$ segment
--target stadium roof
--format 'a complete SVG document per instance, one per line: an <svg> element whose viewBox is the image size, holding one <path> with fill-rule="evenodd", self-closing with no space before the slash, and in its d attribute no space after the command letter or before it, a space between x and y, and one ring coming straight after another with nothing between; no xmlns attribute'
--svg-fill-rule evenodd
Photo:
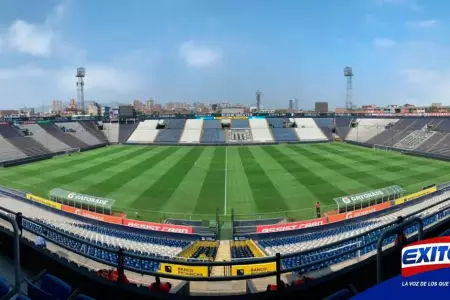
<svg viewBox="0 0 450 300"><path fill-rule="evenodd" d="M378 200L384 200L388 201L393 197L399 197L404 193L404 189L397 185L384 188L366 192L352 195L343 197L338 197L333 199L337 204L339 208L349 206L368 206L365 204L371 205L372 200L376 205Z"/></svg>

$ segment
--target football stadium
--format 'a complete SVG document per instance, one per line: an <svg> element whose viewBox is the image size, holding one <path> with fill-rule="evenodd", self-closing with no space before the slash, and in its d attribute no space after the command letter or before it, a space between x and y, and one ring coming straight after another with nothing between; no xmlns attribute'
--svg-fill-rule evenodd
<svg viewBox="0 0 450 300"><path fill-rule="evenodd" d="M108 117L6 118L0 123L0 241L6 256L10 258L10 271L0 271L0 297L19 299L175 299L192 296L205 297L246 297L266 299L274 295L299 299L349 299L357 295L362 297L383 282L400 276L402 246L426 238L448 235L450 207L450 117L446 114L397 114L390 116L366 114L284 114L256 113L241 115L202 114L130 116L128 108L120 108Z"/></svg>

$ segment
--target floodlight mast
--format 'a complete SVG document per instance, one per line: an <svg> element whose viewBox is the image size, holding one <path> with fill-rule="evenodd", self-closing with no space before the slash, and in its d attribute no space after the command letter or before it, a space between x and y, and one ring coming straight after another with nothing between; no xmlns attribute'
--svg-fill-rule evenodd
<svg viewBox="0 0 450 300"><path fill-rule="evenodd" d="M77 80L77 100L80 104L81 106L81 110L84 115L85 111L84 94L84 85L85 69L84 67L81 67L77 68L76 76Z"/></svg>
<svg viewBox="0 0 450 300"><path fill-rule="evenodd" d="M346 78L346 104L345 106L347 110L349 110L353 109L353 103L352 98L353 94L352 85L352 78L354 75L352 69L352 68L347 66L347 67L344 68L344 75Z"/></svg>

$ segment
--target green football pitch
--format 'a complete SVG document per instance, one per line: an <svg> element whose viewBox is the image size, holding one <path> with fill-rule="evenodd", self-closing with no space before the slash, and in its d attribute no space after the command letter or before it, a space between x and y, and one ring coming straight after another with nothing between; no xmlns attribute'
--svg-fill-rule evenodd
<svg viewBox="0 0 450 300"><path fill-rule="evenodd" d="M314 203L320 201L323 209L335 207L333 198L398 184L409 192L419 191L425 185L450 181L450 163L429 159L403 155L397 152L386 152L340 143L295 145L214 147L168 146L136 146L118 145L9 168L0 169L0 184L47 197L50 190L56 187L80 193L115 199L115 210L125 212L132 216L138 211L145 220L158 221L166 217L201 219L213 219L217 208L221 216L229 216L233 208L237 218L268 218L281 216L302 219L314 217Z"/></svg>

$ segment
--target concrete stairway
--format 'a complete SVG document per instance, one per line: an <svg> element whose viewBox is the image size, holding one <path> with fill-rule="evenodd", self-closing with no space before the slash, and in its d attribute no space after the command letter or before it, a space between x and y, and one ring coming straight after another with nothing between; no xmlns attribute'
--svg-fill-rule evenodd
<svg viewBox="0 0 450 300"><path fill-rule="evenodd" d="M222 241L220 241L220 244L217 253L215 261L231 261L231 256L230 241L226 240ZM225 274L223 269L228 267L220 266L215 266L211 271L211 276L224 276Z"/></svg>

